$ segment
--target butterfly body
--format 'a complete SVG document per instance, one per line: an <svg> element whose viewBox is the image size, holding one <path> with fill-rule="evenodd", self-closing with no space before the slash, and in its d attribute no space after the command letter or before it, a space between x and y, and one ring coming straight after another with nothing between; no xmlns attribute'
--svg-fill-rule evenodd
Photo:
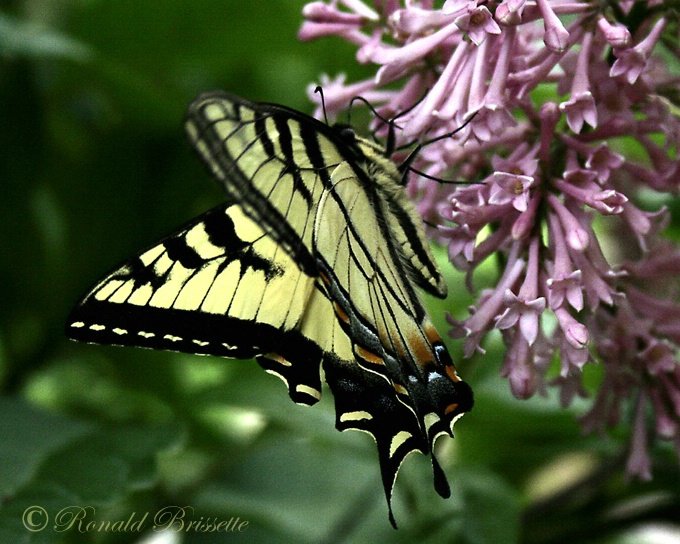
<svg viewBox="0 0 680 544"><path fill-rule="evenodd" d="M73 311L67 326L68 335L80 341L134 346L240 358L256 357L262 367L284 380L293 401L311 406L321 397L321 372L335 397L338 430L358 429L370 433L377 442L384 488L389 502L399 466L412 450L430 454L438 435L451 434L454 421L472 407L472 391L458 376L450 356L419 299L416 287L443 298L447 288L431 253L420 221L403 188L404 177L379 144L357 137L348 127L332 127L280 105L252 103L225 93L208 93L197 98L189 107L186 122L187 135L215 179L225 190L228 200L121 265L99 282ZM433 456L436 489L443 495L449 493L445 478Z"/></svg>

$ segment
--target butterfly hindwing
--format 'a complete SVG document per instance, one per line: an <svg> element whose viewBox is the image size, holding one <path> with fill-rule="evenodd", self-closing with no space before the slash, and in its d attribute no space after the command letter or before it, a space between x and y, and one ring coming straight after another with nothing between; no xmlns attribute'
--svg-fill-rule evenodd
<svg viewBox="0 0 680 544"><path fill-rule="evenodd" d="M453 421L471 407L472 398L468 387L460 381L443 344L411 285L405 271L398 241L391 233L384 202L369 187L363 187L350 165L342 164L333 171L331 188L324 193L318 208L314 239L315 256L338 316L353 344L355 363L350 369L343 364L332 369L333 359L326 360L326 379L336 399L338 427L361 429L372 434L377 442L388 503L398 469L405 457L413 451L431 453L435 439L442 434L450 434ZM448 489L433 456L433 464L442 494L448 494ZM364 390L359 393L355 382L364 382Z"/></svg>

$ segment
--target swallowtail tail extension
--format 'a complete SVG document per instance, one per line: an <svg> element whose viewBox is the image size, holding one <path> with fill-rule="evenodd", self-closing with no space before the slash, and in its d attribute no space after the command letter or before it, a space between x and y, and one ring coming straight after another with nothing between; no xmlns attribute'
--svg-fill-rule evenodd
<svg viewBox="0 0 680 544"><path fill-rule="evenodd" d="M323 375L334 396L338 430L355 429L370 433L377 443L382 479L392 522L391 495L399 466L412 450L431 455L436 437L451 433L454 422L474 404L471 388L458 377L450 355L417 296L416 287L441 298L446 296L446 285L430 251L422 223L403 190L407 178L382 146L358 137L347 126L330 126L292 109L273 104L253 103L220 91L199 96L188 108L185 125L191 143L227 194L227 202L211 210L120 265L97 284L72 311L67 324L67 336L83 342L132 346L236 358L255 358L265 370L283 379L294 402L311 405L320 400ZM443 497L451 494L444 473L432 455L435 487Z"/></svg>

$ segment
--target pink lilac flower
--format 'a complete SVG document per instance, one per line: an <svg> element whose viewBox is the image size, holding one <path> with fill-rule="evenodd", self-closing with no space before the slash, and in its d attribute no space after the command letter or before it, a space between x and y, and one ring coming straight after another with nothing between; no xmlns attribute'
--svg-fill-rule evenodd
<svg viewBox="0 0 680 544"><path fill-rule="evenodd" d="M568 406L576 396L594 395L592 408L580 418L586 431L603 431L627 419L632 429L627 470L642 479L652 476L651 438L671 441L680 452L680 308L680 246L663 236L671 220L669 199L680 192L680 119L677 112L679 78L668 59L680 57L671 3L654 0L625 1L545 0L446 0L438 10L432 0L332 0L307 4L299 38L306 40L335 35L356 45L358 62L375 66L375 77L349 84L343 76L323 79L327 111L334 117L358 94L373 103L383 118L398 118L398 146L459 130L455 135L423 147L412 167L430 177L411 176L407 190L429 225L434 239L448 246L449 260L466 274L466 286L473 291L476 268L492 254L499 266L495 287L482 290L466 316L447 315L453 338L464 338L465 357L483 356L486 334L497 329L507 349L501 371L515 397L526 398L549 387L558 387L563 405ZM598 390L588 392L581 379L584 365L600 364L604 377ZM471 185L439 184L431 178L472 181ZM385 127L376 119L373 129L384 135Z"/></svg>
<svg viewBox="0 0 680 544"><path fill-rule="evenodd" d="M486 38L488 34L500 34L501 30L486 6L477 6L475 2L468 2L467 10L455 19L455 23L462 31L467 33L471 41L476 45L480 45Z"/></svg>
<svg viewBox="0 0 680 544"><path fill-rule="evenodd" d="M586 32L584 35L578 57L572 83L569 100L560 104L560 110L566 112L567 123L570 129L575 133L580 133L585 122L594 128L597 128L597 112L592 92L590 90L590 84L588 78L588 69L590 58L591 47L593 36L593 32Z"/></svg>
<svg viewBox="0 0 680 544"><path fill-rule="evenodd" d="M665 18L660 18L649 33L647 37L634 47L614 48L613 52L617 59L611 67L610 75L613 77L624 75L629 84L634 84L647 65L650 55L666 24Z"/></svg>

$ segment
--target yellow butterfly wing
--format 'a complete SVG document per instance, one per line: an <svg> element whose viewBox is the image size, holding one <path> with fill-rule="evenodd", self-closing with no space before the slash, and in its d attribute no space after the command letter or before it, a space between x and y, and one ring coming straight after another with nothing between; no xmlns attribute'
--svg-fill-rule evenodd
<svg viewBox="0 0 680 544"><path fill-rule="evenodd" d="M333 302L338 319L352 342L355 360L350 363L328 359L325 363L326 380L335 395L338 427L363 430L373 435L377 443L386 493L389 501L398 470L405 457L413 451L431 454L435 439L442 434L452 434L453 423L472 406L472 394L468 385L461 381L442 341L415 293L405 269L402 247L384 215L390 212L389 200L395 192L382 193L373 186L364 186L351 165L343 163L333 171L331 188L325 192L320 202L314 232L314 253L326 288ZM436 489L445 497L450 493L445 478L433 455ZM359 393L360 383L370 381L371 385Z"/></svg>
<svg viewBox="0 0 680 544"><path fill-rule="evenodd" d="M388 505L400 463L412 450L430 454L437 435L450 434L453 422L472 407L472 392L457 376L450 356L416 295L416 286L442 297L447 292L417 216L409 204L396 166L381 154L381 147L356 137L348 127L331 127L303 114L278 105L253 103L221 92L199 96L189 107L186 122L187 135L206 165L227 194L229 202L209 212L122 264L98 283L74 309L68 321L67 334L77 340L243 358L256 357L261 366L285 380L292 400L311 405L321 396L321 368L335 398L338 428L368 431L376 440ZM443 495L449 494L445 476L433 457L436 489Z"/></svg>
<svg viewBox="0 0 680 544"><path fill-rule="evenodd" d="M72 312L67 325L67 334L73 339L86 342L140 347L237 358L257 357L261 366L285 380L292 399L298 403L313 404L321 397L321 381L319 367L328 352L341 357L351 357L351 344L336 319L329 301L315 278L304 273L290 256L235 204L217 207L116 268L95 286Z"/></svg>

